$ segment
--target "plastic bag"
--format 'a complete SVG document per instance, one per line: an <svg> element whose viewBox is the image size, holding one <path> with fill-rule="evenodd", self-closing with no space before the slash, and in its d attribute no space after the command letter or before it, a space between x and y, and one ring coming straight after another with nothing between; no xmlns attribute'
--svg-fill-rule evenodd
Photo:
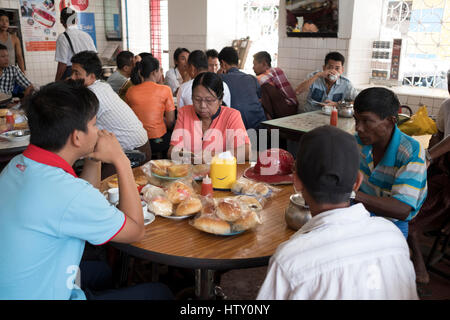
<svg viewBox="0 0 450 320"><path fill-rule="evenodd" d="M231 190L234 193L239 195L256 196L254 197L270 198L276 193L280 191L280 189L273 186L269 184L261 182L256 182L246 178L241 177L232 185Z"/></svg>
<svg viewBox="0 0 450 320"><path fill-rule="evenodd" d="M428 116L427 107L422 105L417 112L407 121L398 126L401 131L410 136L417 135L435 134L437 131L437 127L435 122Z"/></svg>

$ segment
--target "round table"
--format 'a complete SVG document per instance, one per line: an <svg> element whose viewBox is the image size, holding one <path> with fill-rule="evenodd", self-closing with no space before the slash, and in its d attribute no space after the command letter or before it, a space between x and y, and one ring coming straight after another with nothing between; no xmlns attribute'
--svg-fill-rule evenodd
<svg viewBox="0 0 450 320"><path fill-rule="evenodd" d="M270 257L275 251L279 244L287 240L295 232L286 225L284 214L289 202L290 195L294 193L292 185L275 186L280 189L265 205L264 209L260 213L262 224L252 230L248 230L241 234L230 236L213 235L196 229L189 224L190 218L182 220L173 220L156 215L155 221L146 226L144 240L130 244L110 243L115 247L126 253L139 258L162 264L198 270L197 292L200 298L210 298L213 290L212 276L213 270L224 270L257 267L267 265ZM231 192L215 191L213 197L218 198L233 195ZM238 165L238 178L249 164ZM113 176L102 181L101 191L107 190L107 182ZM135 174L139 174L141 169L135 168Z"/></svg>

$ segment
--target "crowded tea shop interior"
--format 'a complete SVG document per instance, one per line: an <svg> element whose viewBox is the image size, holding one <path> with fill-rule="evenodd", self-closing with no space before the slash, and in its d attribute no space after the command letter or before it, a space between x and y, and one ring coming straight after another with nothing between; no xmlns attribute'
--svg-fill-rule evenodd
<svg viewBox="0 0 450 320"><path fill-rule="evenodd" d="M427 1L349 0L0 0L0 257L0 300L15 300L448 300L450 296L449 235L450 231L450 0Z"/></svg>

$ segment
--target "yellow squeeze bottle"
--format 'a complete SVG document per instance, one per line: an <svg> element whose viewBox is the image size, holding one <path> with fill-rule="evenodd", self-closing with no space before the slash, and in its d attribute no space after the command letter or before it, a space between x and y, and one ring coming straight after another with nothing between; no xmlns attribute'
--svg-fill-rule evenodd
<svg viewBox="0 0 450 320"><path fill-rule="evenodd" d="M215 190L230 190L233 184L236 180L237 168L237 162L235 157L228 151L213 157L210 167L210 176L212 181L212 185Z"/></svg>

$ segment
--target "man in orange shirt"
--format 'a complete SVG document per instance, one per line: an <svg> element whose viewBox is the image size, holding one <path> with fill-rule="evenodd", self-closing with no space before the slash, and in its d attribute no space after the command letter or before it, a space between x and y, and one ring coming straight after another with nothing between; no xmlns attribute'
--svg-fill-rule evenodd
<svg viewBox="0 0 450 320"><path fill-rule="evenodd" d="M162 74L158 60L152 56L147 56L140 61L136 63L136 66L131 77L134 86L128 89L126 96L126 101L142 123L147 132L154 158L166 158L170 140L171 130L175 121L175 107L170 87L156 83L160 80Z"/></svg>

